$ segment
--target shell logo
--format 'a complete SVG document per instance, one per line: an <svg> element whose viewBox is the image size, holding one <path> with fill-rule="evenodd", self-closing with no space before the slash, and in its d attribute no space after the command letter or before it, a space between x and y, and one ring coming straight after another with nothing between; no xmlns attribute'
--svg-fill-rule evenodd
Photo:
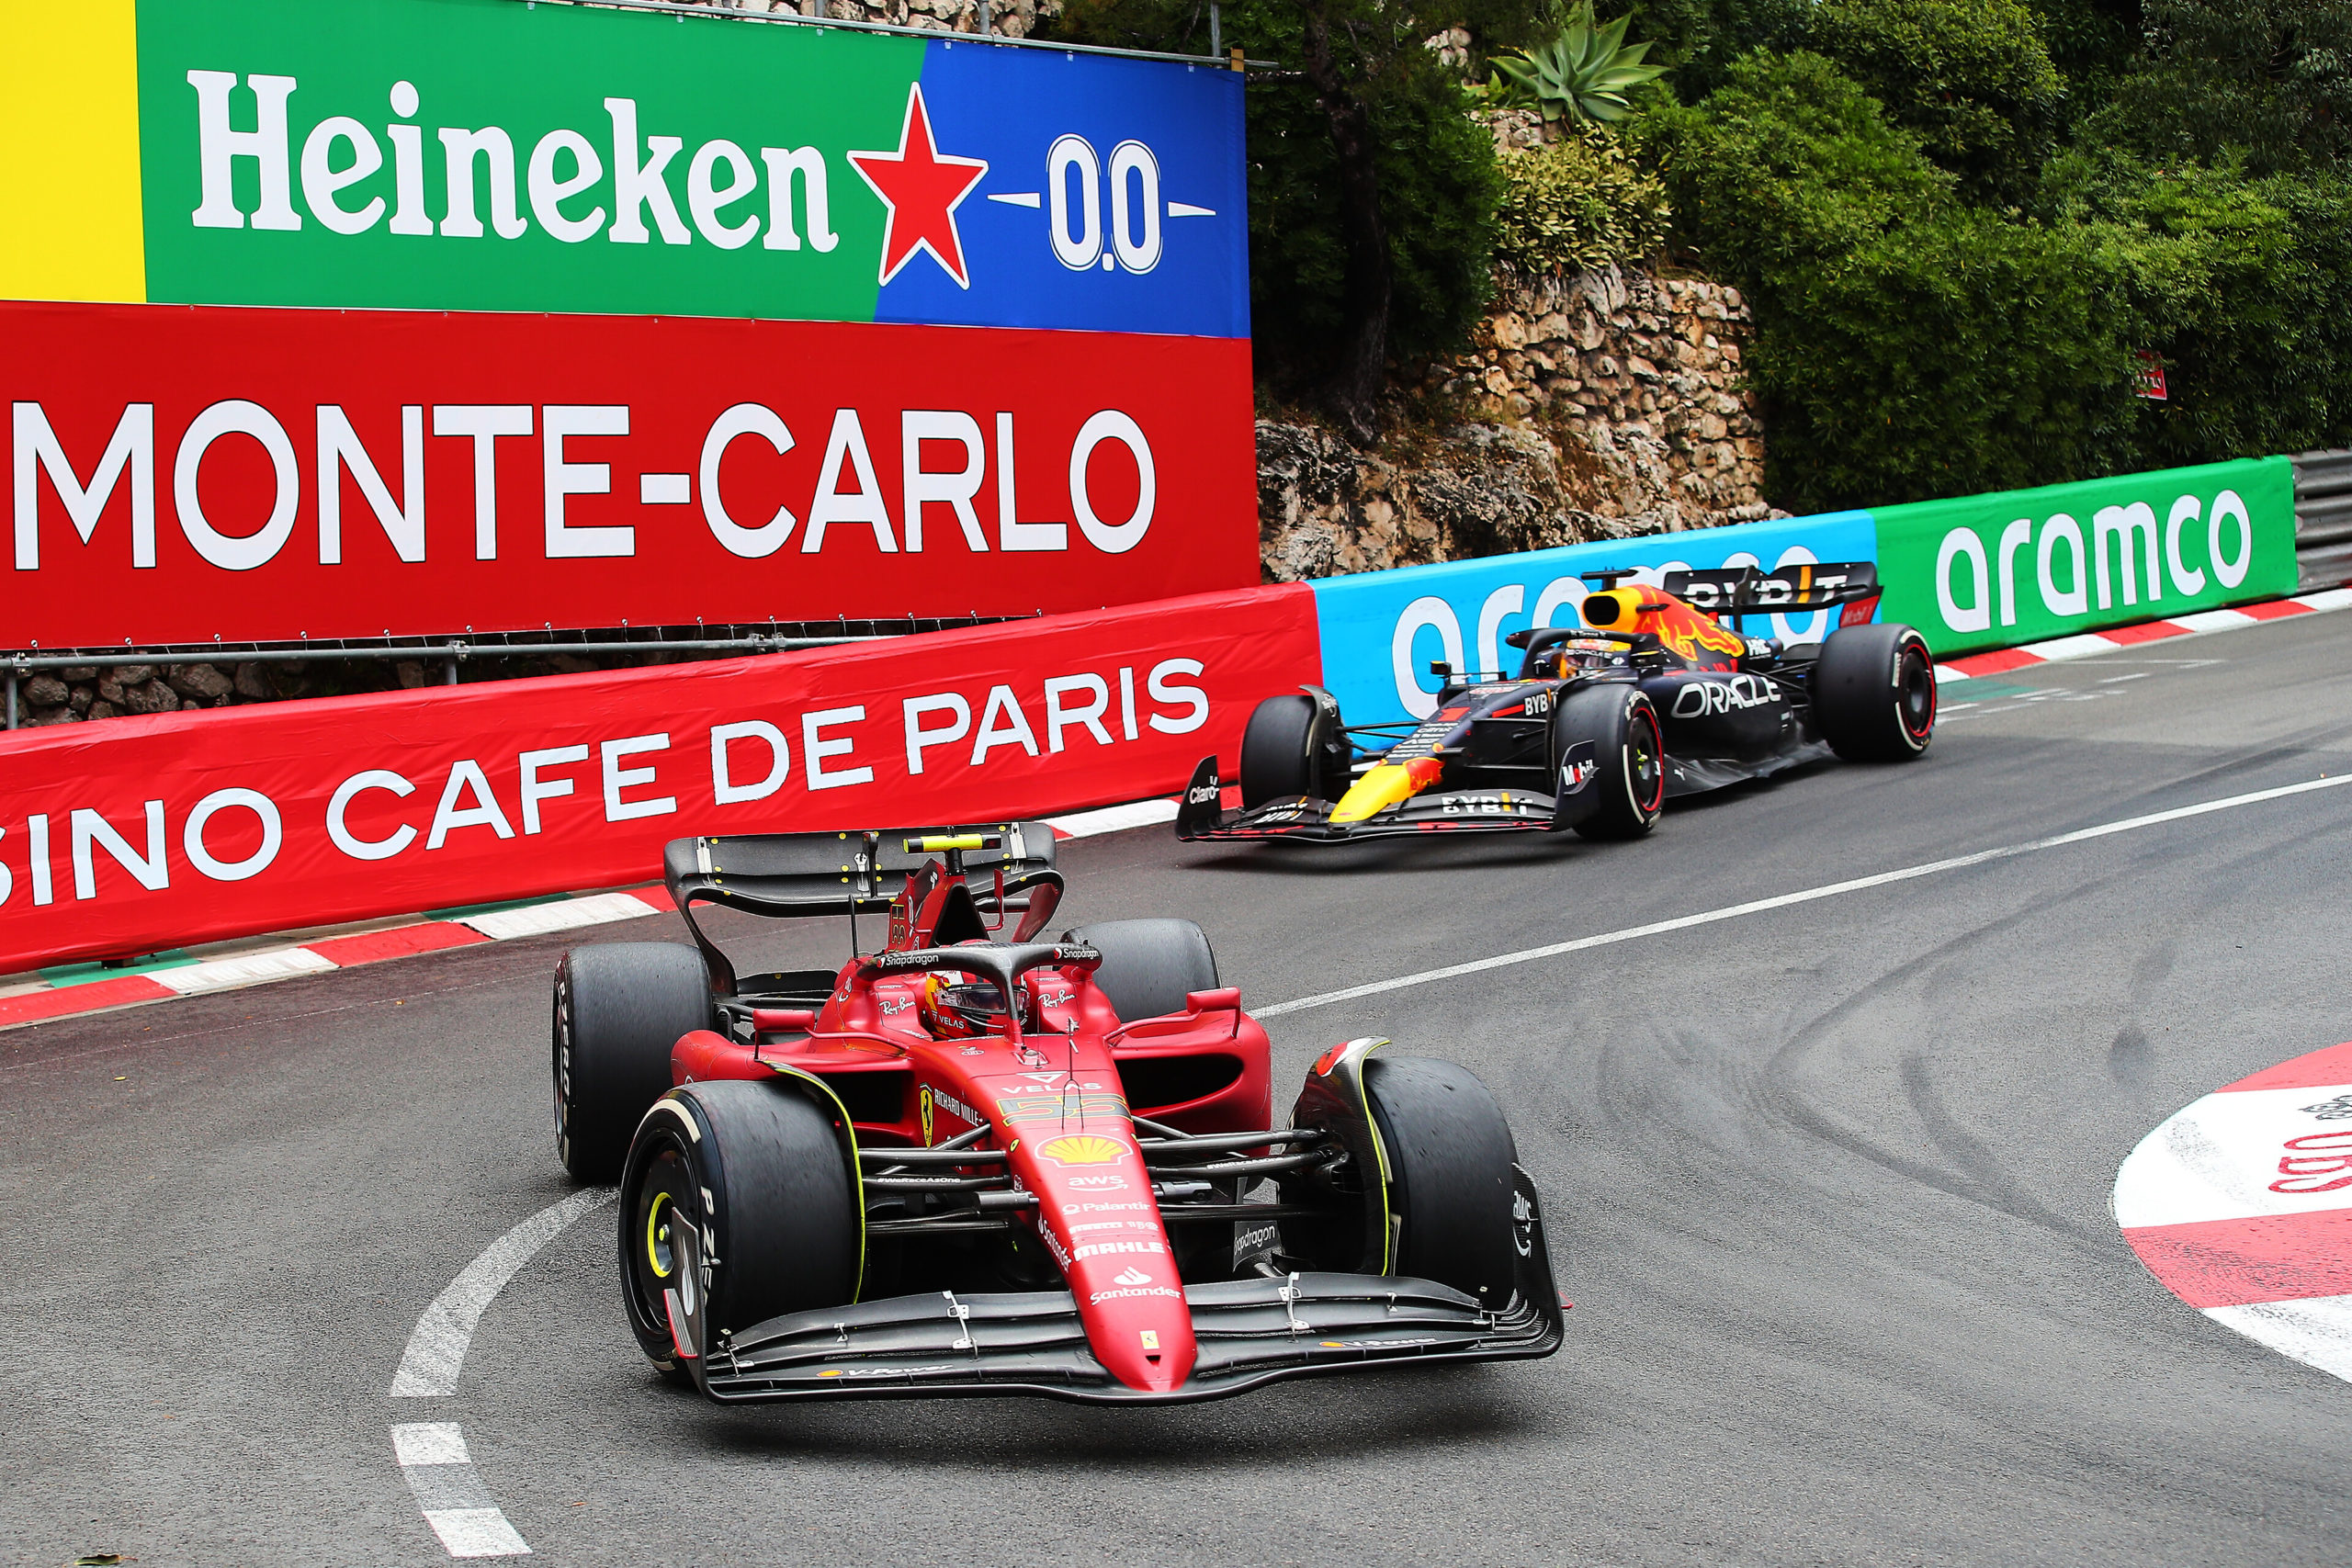
<svg viewBox="0 0 2352 1568"><path fill-rule="evenodd" d="M1125 1158L1128 1151L1126 1145L1112 1138L1091 1134L1073 1134L1051 1139L1039 1145L1038 1154L1060 1167L1114 1165Z"/></svg>

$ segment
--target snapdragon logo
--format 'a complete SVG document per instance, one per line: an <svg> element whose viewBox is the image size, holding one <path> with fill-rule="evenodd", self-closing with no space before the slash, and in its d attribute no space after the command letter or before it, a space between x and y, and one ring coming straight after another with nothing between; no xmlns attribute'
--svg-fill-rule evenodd
<svg viewBox="0 0 2352 1568"><path fill-rule="evenodd" d="M292 205L297 177L309 218L339 235L358 235L382 226L400 235L517 239L536 224L560 242L577 244L602 235L611 243L690 245L695 236L725 251L759 242L768 251L831 253L840 242L831 226L826 159L816 147L747 149L726 138L704 141L687 157L683 138L641 131L636 99L605 97L605 124L590 135L570 127L548 130L523 153L503 127L435 127L444 175L445 207L437 220L427 211L425 130L419 90L409 81L394 82L388 96L393 120L374 128L346 114L320 118L295 142L288 104L300 85L295 76L253 73L241 80L236 73L198 69L186 73L197 97L201 200L190 216L196 228L300 231L306 221ZM237 203L234 181L240 160L252 161L259 198L250 213ZM392 179L389 203L376 176L385 168L389 142ZM682 215L673 188L673 168L684 177L685 210Z"/></svg>
<svg viewBox="0 0 2352 1568"><path fill-rule="evenodd" d="M2090 513L2089 528L2066 512L2017 518L2005 525L1988 552L1984 536L1969 525L1952 527L1940 538L1935 568L1937 606L1949 631L1972 634L2019 625L2021 607L2030 619L2035 604L2050 617L2078 618L2120 606L2155 605L2167 596L2191 601L2213 589L2234 590L2245 582L2255 563L2255 530L2247 504L2234 490L2221 489L2207 502L2196 493L2180 493L2167 505L2161 526L2155 508L2145 500L2106 505Z"/></svg>

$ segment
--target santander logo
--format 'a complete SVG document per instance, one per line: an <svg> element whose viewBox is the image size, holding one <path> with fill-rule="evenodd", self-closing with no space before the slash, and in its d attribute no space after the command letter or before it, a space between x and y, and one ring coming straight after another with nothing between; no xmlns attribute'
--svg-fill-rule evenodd
<svg viewBox="0 0 2352 1568"><path fill-rule="evenodd" d="M1131 1266L1114 1278L1114 1283L1130 1287L1151 1283L1152 1277Z"/></svg>

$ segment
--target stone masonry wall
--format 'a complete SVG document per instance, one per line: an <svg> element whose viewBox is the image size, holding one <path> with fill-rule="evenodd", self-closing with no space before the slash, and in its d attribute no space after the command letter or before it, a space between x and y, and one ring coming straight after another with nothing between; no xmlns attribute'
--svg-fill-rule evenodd
<svg viewBox="0 0 2352 1568"><path fill-rule="evenodd" d="M1261 420L1258 425L1261 562L1267 581L1282 581L1758 519L1775 514L1762 499L1763 433L1740 379L1749 314L1738 290L1702 280L1668 279L1618 267L1531 281L1507 279L1469 352L1430 368L1419 390L1429 404L1458 411L1462 418L1436 432L1401 434L1363 453L1319 426Z"/></svg>

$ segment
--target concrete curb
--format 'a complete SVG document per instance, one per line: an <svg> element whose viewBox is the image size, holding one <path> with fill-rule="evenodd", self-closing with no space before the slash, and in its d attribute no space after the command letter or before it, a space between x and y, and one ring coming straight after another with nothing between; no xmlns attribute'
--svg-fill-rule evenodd
<svg viewBox="0 0 2352 1568"><path fill-rule="evenodd" d="M2352 586L2123 626L1956 658L1937 667L1939 683L1997 674L2042 663L2085 658L2159 640L2231 629L2308 614L2352 608Z"/></svg>

